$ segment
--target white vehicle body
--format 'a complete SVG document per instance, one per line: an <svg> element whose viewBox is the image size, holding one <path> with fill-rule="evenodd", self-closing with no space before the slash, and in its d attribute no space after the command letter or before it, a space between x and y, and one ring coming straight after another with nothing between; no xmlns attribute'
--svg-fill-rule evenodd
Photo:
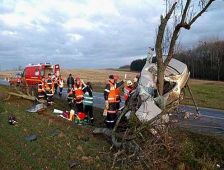
<svg viewBox="0 0 224 170"><path fill-rule="evenodd" d="M183 88L184 88L189 78L190 74L189 69L188 71L187 65L175 59L171 59L171 60L168 66L165 71L165 75L164 80L165 78L164 87L164 92L163 96L156 96L157 92L156 86L157 76L157 64L152 62L153 57L151 51L149 51L146 63L144 67L141 72L141 75L139 80L138 89L139 93L142 103L140 107L135 114L137 114L136 115L140 121L145 122L149 121L156 117L156 116L160 114L165 107L166 106L179 99Z"/></svg>

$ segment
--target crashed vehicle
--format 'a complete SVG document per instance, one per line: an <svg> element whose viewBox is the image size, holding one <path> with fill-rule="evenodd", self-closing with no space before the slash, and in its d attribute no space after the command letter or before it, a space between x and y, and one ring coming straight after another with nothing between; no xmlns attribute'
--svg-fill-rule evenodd
<svg viewBox="0 0 224 170"><path fill-rule="evenodd" d="M164 84L164 88L163 95L159 97L156 85L157 77L156 79L157 69L157 65L155 61L156 57L153 57L151 49L149 50L147 58L146 63L142 70L137 89L136 89L141 100L141 105L135 113L139 120L143 122L147 122L151 120L160 114L168 106L174 104L176 101L177 105L183 98L184 93L184 89L190 76L190 73L188 69L187 65L181 62L176 59L173 59L172 58L165 71Z"/></svg>
<svg viewBox="0 0 224 170"><path fill-rule="evenodd" d="M162 96L159 95L156 84L157 80L157 70L156 57L153 57L152 51L153 50L149 49L147 57L146 63L141 72L137 87L131 94L129 99L127 103L124 107L119 110L119 114L114 127L112 131L106 128L96 128L92 133L99 134L103 134L110 137L114 146L117 148L124 147L124 148L131 143L133 144L130 139L136 138L136 132L141 131L142 127L146 124L152 127L152 126L170 122L169 121L169 115L168 113L178 106L181 100L183 100L185 87L189 87L187 83L190 76L190 73L187 67L187 65L175 59L171 59L171 60L165 71L164 80L164 91ZM135 114L140 122L140 127L137 123L134 127L129 126L128 120Z"/></svg>

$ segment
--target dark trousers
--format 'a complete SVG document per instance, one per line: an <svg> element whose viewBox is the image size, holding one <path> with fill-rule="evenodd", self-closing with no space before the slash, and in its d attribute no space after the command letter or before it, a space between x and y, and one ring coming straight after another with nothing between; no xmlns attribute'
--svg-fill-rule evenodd
<svg viewBox="0 0 224 170"><path fill-rule="evenodd" d="M61 86L59 89L59 95L61 98L63 89Z"/></svg>
<svg viewBox="0 0 224 170"><path fill-rule="evenodd" d="M88 105L84 105L84 111L88 116L89 120L92 120L93 118L93 106Z"/></svg>
<svg viewBox="0 0 224 170"><path fill-rule="evenodd" d="M55 87L54 91L55 89L55 95L57 92L58 84L54 84L54 89Z"/></svg>
<svg viewBox="0 0 224 170"><path fill-rule="evenodd" d="M76 103L76 106L77 112L83 112L83 103L82 102L80 103Z"/></svg>
<svg viewBox="0 0 224 170"><path fill-rule="evenodd" d="M109 107L107 111L107 116L105 121L107 128L108 128L112 129L114 126L116 122L117 114L117 103L109 103Z"/></svg>

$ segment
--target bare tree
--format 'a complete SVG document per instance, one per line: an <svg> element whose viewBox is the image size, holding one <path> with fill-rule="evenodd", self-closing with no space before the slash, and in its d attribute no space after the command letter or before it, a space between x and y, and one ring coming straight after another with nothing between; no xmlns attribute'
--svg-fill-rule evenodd
<svg viewBox="0 0 224 170"><path fill-rule="evenodd" d="M170 61L173 57L176 43L180 32L182 28L189 30L193 24L208 8L215 0L200 0L192 2L190 1L192 0L179 0L174 2L173 0L166 0L166 11L165 16L161 15L161 19L160 24L158 28L158 30L155 48L156 46L157 67L158 67L157 74L157 87L160 95L164 94L163 93L164 79L164 73L166 68ZM166 29L170 26L168 22L172 19L173 21L173 29L171 34L171 38L169 43L167 57L166 59L163 59L164 42L166 30Z"/></svg>

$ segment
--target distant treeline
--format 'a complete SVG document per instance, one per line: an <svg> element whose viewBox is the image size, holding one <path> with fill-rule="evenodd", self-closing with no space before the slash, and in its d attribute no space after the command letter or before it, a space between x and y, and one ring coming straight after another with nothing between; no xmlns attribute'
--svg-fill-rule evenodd
<svg viewBox="0 0 224 170"><path fill-rule="evenodd" d="M224 41L216 41L214 42L205 42L200 44L195 48L191 50L179 52L180 53L175 54L175 58L187 64L191 73L191 77L194 78L198 79L217 80L224 80ZM141 71L145 64L146 60L147 59L138 59L131 62L130 69L132 71Z"/></svg>
<svg viewBox="0 0 224 170"><path fill-rule="evenodd" d="M187 64L191 73L191 77L194 78L200 79L217 80L224 80L224 41L218 41L214 42L205 42L199 45L195 48L193 49L188 51L184 51L176 55L175 57L181 61Z"/></svg>
<svg viewBox="0 0 224 170"><path fill-rule="evenodd" d="M140 72L144 66L146 62L146 58L144 59L138 59L131 62L130 69L132 71L139 71Z"/></svg>

